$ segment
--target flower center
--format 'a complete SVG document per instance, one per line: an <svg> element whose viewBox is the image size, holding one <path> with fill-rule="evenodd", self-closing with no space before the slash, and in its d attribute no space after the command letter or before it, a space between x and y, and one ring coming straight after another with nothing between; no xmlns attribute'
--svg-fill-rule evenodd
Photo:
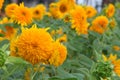
<svg viewBox="0 0 120 80"><path fill-rule="evenodd" d="M26 16L26 13L24 12L21 13L23 14L21 15Z"/></svg>
<svg viewBox="0 0 120 80"><path fill-rule="evenodd" d="M66 6L62 4L60 7L60 11L63 13L67 11L67 7Z"/></svg>
<svg viewBox="0 0 120 80"><path fill-rule="evenodd" d="M40 14L40 13L37 9L35 12L36 15Z"/></svg>

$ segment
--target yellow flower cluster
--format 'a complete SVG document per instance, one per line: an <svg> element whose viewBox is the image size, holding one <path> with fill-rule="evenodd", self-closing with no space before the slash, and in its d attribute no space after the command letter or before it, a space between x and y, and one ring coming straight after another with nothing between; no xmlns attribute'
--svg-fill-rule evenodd
<svg viewBox="0 0 120 80"><path fill-rule="evenodd" d="M43 17L46 13L46 7L44 5L40 4L34 7L30 8L29 8L25 6L24 7L24 3L22 3L19 5L18 5L14 3L7 5L5 9L5 14L9 17L14 21L22 26L26 26L30 24L31 24L33 19L42 19Z"/></svg>
<svg viewBox="0 0 120 80"><path fill-rule="evenodd" d="M41 63L45 63L47 64L49 63L54 65L57 66L61 65L64 61L66 59L67 51L65 47L66 46L64 46L59 43L56 44L56 43L52 38L48 32L47 33L46 29L37 28L36 25L33 25L32 28L28 29L29 28L22 28L22 32L17 38L13 39L13 42L12 40L10 48L11 50L11 55L13 56L17 56L21 57L27 61L28 61L34 65L35 64ZM57 55L59 58L56 57L52 58L55 55ZM55 60L58 60L58 62L54 61L57 63L52 62Z"/></svg>

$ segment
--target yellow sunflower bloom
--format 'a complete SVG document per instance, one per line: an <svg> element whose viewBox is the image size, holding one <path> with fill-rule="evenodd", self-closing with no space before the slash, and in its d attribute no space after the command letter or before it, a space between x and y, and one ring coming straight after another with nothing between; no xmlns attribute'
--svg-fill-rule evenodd
<svg viewBox="0 0 120 80"><path fill-rule="evenodd" d="M72 28L76 30L79 35L82 34L87 34L88 32L88 27L87 16L85 10L82 8L84 7L78 6L74 9L76 10L71 11L71 15L72 21L71 19L72 24ZM82 14L81 15L81 13L82 13Z"/></svg>
<svg viewBox="0 0 120 80"><path fill-rule="evenodd" d="M46 7L44 5L40 4L36 6L37 7L32 8L32 12L34 20L35 19L42 19L45 14L46 10Z"/></svg>
<svg viewBox="0 0 120 80"><path fill-rule="evenodd" d="M76 0L59 0L59 2L62 1L63 2L67 2L67 5L69 5L71 9L75 8L76 4Z"/></svg>
<svg viewBox="0 0 120 80"><path fill-rule="evenodd" d="M22 26L26 26L32 22L32 13L29 8L25 7L24 4L25 3L21 3L19 7L15 8L14 12L13 13L13 17L12 17L14 21L21 25Z"/></svg>
<svg viewBox="0 0 120 80"><path fill-rule="evenodd" d="M70 12L70 10L72 10L74 5L75 8L74 4L76 3L72 0L61 0L56 3L51 3L50 6L49 10L50 12L54 18L60 18L60 19L64 17L64 16Z"/></svg>
<svg viewBox="0 0 120 80"><path fill-rule="evenodd" d="M0 3L0 9L1 11L4 1L5 0L1 0Z"/></svg>
<svg viewBox="0 0 120 80"><path fill-rule="evenodd" d="M114 71L119 77L120 75L120 59L117 59L117 55L110 54L110 57L108 59L104 54L103 57L104 61L111 61L114 67Z"/></svg>
<svg viewBox="0 0 120 80"><path fill-rule="evenodd" d="M49 6L49 11L53 17L57 19L61 18L61 15L59 11L58 6L56 3L51 3Z"/></svg>
<svg viewBox="0 0 120 80"><path fill-rule="evenodd" d="M62 0L57 3L58 9L61 15L61 17L64 17L66 13L67 14L70 10L70 5L69 5L67 0Z"/></svg>
<svg viewBox="0 0 120 80"><path fill-rule="evenodd" d="M14 39L15 41L15 46L14 43L11 43L11 45L13 45L11 49L14 49L14 47L17 48L16 54L20 57L33 64L34 66L34 64L43 63L47 62L47 61L51 55L51 51L53 50L53 45L52 47L53 43L53 40L49 33L46 31L46 29L37 28L34 24L34 26L31 27L33 28L23 28L22 26L22 32L18 37ZM11 51L12 53L12 50Z"/></svg>
<svg viewBox="0 0 120 80"><path fill-rule="evenodd" d="M92 25L90 28L90 30L97 32L101 34L102 34L107 30L108 20L106 16L99 16L93 20Z"/></svg>
<svg viewBox="0 0 120 80"><path fill-rule="evenodd" d="M90 6L86 6L85 10L88 18L90 18L96 15L97 11L94 7Z"/></svg>
<svg viewBox="0 0 120 80"><path fill-rule="evenodd" d="M53 45L54 45L54 49L53 53L50 58L49 61L49 63L57 67L61 65L61 63L62 65L65 60L67 55L67 50L65 46L56 41Z"/></svg>
<svg viewBox="0 0 120 80"><path fill-rule="evenodd" d="M106 10L106 14L108 17L112 17L113 16L115 12L115 8L113 4L109 4L108 8Z"/></svg>
<svg viewBox="0 0 120 80"><path fill-rule="evenodd" d="M12 17L13 13L16 7L17 9L18 5L14 3L10 4L8 4L5 9L5 13L8 17Z"/></svg>

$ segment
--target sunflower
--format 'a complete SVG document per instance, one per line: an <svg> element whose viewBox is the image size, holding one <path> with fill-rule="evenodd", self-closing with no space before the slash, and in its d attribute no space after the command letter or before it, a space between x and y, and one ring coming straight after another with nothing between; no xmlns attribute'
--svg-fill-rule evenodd
<svg viewBox="0 0 120 80"><path fill-rule="evenodd" d="M61 18L61 15L59 11L57 3L51 3L49 6L49 12L52 14L50 15L57 19Z"/></svg>
<svg viewBox="0 0 120 80"><path fill-rule="evenodd" d="M114 72L119 76L120 76L120 59L117 59L117 55L110 54L110 57L108 59L104 54L103 57L104 61L111 61L114 67L112 68L114 68Z"/></svg>
<svg viewBox="0 0 120 80"><path fill-rule="evenodd" d="M87 17L85 10L82 8L84 7L78 6L72 11L71 12L72 21L71 19L72 27L72 28L76 30L78 34L87 34L88 30L88 26ZM81 13L82 13L82 14L81 15Z"/></svg>
<svg viewBox="0 0 120 80"><path fill-rule="evenodd" d="M13 13L13 17L12 17L14 21L21 25L22 26L26 26L32 22L32 13L29 8L25 7L24 4L25 3L21 3L19 7L15 8L14 12Z"/></svg>
<svg viewBox="0 0 120 80"><path fill-rule="evenodd" d="M69 5L67 0L62 0L57 3L59 12L61 13L61 17L64 17L65 13L66 15L70 10L70 5Z"/></svg>
<svg viewBox="0 0 120 80"><path fill-rule="evenodd" d="M97 32L101 34L102 34L107 30L108 20L106 16L99 16L93 20L92 25L90 28L90 30Z"/></svg>
<svg viewBox="0 0 120 80"><path fill-rule="evenodd" d="M0 3L0 9L1 11L4 1L5 0L1 0Z"/></svg>
<svg viewBox="0 0 120 80"><path fill-rule="evenodd" d="M61 63L62 65L65 60L67 55L67 50L65 46L61 44L57 41L55 43L54 41L53 47L54 45L54 49L53 53L50 58L49 61L50 64L56 66L56 67L61 65Z"/></svg>
<svg viewBox="0 0 120 80"><path fill-rule="evenodd" d="M76 4L76 1L74 0L59 0L60 3L60 1L67 2L67 6L68 4L70 8L71 9L75 8Z"/></svg>
<svg viewBox="0 0 120 80"><path fill-rule="evenodd" d="M113 16L115 12L115 8L113 4L109 4L108 8L106 10L106 14L108 17L112 17Z"/></svg>
<svg viewBox="0 0 120 80"><path fill-rule="evenodd" d="M42 19L45 14L46 10L46 7L44 5L40 4L40 5L35 6L37 7L32 8L32 12L34 20L35 19Z"/></svg>
<svg viewBox="0 0 120 80"><path fill-rule="evenodd" d="M90 6L86 6L85 10L88 18L90 18L96 15L97 11L94 7Z"/></svg>
<svg viewBox="0 0 120 80"><path fill-rule="evenodd" d="M8 17L12 17L13 13L16 7L17 9L18 5L14 3L10 4L8 4L5 9L5 13Z"/></svg>
<svg viewBox="0 0 120 80"><path fill-rule="evenodd" d="M22 26L22 32L18 37L13 40L13 44L12 42L10 47L11 51L11 52L15 52L10 54L14 54L12 55L16 54L20 57L33 64L33 65L36 64L40 63L44 62L43 63L47 62L50 56L51 56L51 52L53 51L53 40L49 33L45 30L47 29L37 28L36 25L33 25L32 27L28 29L29 28L23 28ZM12 50L12 49L16 48L16 52ZM14 42L15 40L15 44Z"/></svg>

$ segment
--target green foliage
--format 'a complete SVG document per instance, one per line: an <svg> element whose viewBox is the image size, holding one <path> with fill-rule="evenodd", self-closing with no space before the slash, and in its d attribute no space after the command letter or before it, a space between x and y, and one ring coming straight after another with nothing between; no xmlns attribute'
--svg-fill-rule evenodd
<svg viewBox="0 0 120 80"><path fill-rule="evenodd" d="M101 78L106 79L111 77L113 73L113 64L112 66L110 62L105 62L101 61L97 63L96 64L94 68L96 69L93 70L93 74L96 78L97 80L101 80Z"/></svg>
<svg viewBox="0 0 120 80"><path fill-rule="evenodd" d="M5 61L5 53L4 52L0 50L0 67L2 67L4 65Z"/></svg>

